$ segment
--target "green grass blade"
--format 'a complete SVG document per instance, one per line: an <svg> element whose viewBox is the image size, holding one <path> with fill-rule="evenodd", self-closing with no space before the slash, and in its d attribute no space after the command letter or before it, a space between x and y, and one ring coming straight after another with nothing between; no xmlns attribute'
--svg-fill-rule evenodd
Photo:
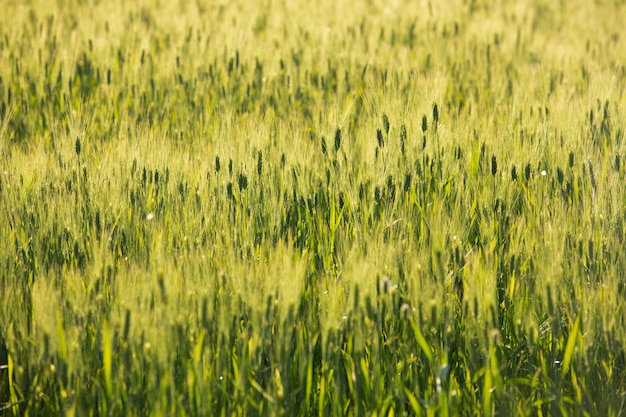
<svg viewBox="0 0 626 417"><path fill-rule="evenodd" d="M580 314L576 319L576 320L572 329L569 335L564 354L562 366L562 374L565 375L569 370L570 365L573 353L575 348L579 330L580 318Z"/></svg>
<svg viewBox="0 0 626 417"><path fill-rule="evenodd" d="M412 410L415 415L421 415L422 411L423 411L416 397L415 396L408 388L404 387L403 389L406 396L409 401Z"/></svg>
<svg viewBox="0 0 626 417"><path fill-rule="evenodd" d="M112 355L111 336L110 329L108 321L105 320L104 324L103 335L103 363L106 393L107 392L107 397L112 398L113 393L112 380Z"/></svg>
<svg viewBox="0 0 626 417"><path fill-rule="evenodd" d="M410 322L412 328L417 342L420 347L424 353L431 365L433 361L433 354L432 350L428 344L421 331L413 319L411 319Z"/></svg>
<svg viewBox="0 0 626 417"><path fill-rule="evenodd" d="M8 358L8 368L9 390L9 395L10 407L12 412L14 416L19 416L18 399L17 394L14 383L13 377L14 369L14 365L12 356L9 353Z"/></svg>

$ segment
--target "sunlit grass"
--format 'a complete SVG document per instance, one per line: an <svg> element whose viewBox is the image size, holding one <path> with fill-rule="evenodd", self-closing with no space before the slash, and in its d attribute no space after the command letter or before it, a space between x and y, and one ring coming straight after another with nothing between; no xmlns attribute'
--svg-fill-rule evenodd
<svg viewBox="0 0 626 417"><path fill-rule="evenodd" d="M143 2L3 4L0 27L0 137L0 414L20 415L619 415L624 408L626 358L624 354L624 166L625 52L619 3L463 2L431 3L379 2L227 2Z"/></svg>

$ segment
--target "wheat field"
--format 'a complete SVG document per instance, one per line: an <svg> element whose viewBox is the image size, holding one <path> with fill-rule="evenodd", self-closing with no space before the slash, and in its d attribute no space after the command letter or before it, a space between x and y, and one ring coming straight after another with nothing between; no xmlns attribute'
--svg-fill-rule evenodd
<svg viewBox="0 0 626 417"><path fill-rule="evenodd" d="M456 0L445 2L395 0L300 1L29 0L0 2L0 416L29 416L259 416L621 416L626 411L626 260L625 119L626 101L626 3L622 1Z"/></svg>

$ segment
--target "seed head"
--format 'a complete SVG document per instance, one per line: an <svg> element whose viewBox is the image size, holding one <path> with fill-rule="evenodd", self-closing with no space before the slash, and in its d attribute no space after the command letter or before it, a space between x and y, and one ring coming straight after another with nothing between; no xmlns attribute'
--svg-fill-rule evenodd
<svg viewBox="0 0 626 417"><path fill-rule="evenodd" d="M427 119L426 115L423 115L422 120L422 125L421 127L423 132L426 132L428 127Z"/></svg>
<svg viewBox="0 0 626 417"><path fill-rule="evenodd" d="M384 129L386 134L388 135L389 133L390 127L390 123L388 118L386 114L383 113L382 120Z"/></svg>
<svg viewBox="0 0 626 417"><path fill-rule="evenodd" d="M495 155L492 155L491 162L491 172L494 177L497 173L497 160Z"/></svg>
<svg viewBox="0 0 626 417"><path fill-rule="evenodd" d="M342 133L340 128L337 128L335 133L334 146L336 151L338 151L341 145Z"/></svg>
<svg viewBox="0 0 626 417"><path fill-rule="evenodd" d="M560 185L563 183L564 178L564 174L561 168L559 166L557 169L557 180Z"/></svg>
<svg viewBox="0 0 626 417"><path fill-rule="evenodd" d="M395 187L393 177L392 175L389 175L387 179L387 186L390 190L391 189Z"/></svg>
<svg viewBox="0 0 626 417"><path fill-rule="evenodd" d="M400 132L400 141L401 153L404 154L405 152L405 143L407 138L407 134L406 125L404 124L402 124Z"/></svg>
<svg viewBox="0 0 626 417"><path fill-rule="evenodd" d="M392 288L392 284L391 279L387 276L383 276L380 281L380 292L384 294L391 292Z"/></svg>
<svg viewBox="0 0 626 417"><path fill-rule="evenodd" d="M381 149L382 148L384 147L384 143L383 134L381 130L379 129L377 129L377 135L378 145Z"/></svg>
<svg viewBox="0 0 626 417"><path fill-rule="evenodd" d="M240 172L238 179L238 181L239 189L242 190L246 189L248 185L248 180L245 174L241 173Z"/></svg>
<svg viewBox="0 0 626 417"><path fill-rule="evenodd" d="M379 186L376 186L374 192L374 196L376 203L380 203L381 201L381 191Z"/></svg>
<svg viewBox="0 0 626 417"><path fill-rule="evenodd" d="M78 156L80 156L81 150L81 143L79 137L76 137L75 144L75 151Z"/></svg>
<svg viewBox="0 0 626 417"><path fill-rule="evenodd" d="M409 304L405 303L403 303L400 308L401 317L404 319L406 319L408 318L411 311L411 308Z"/></svg>
<svg viewBox="0 0 626 417"><path fill-rule="evenodd" d="M590 179L593 190L594 188L595 190L597 185L593 167L591 160L588 160L588 164Z"/></svg>
<svg viewBox="0 0 626 417"><path fill-rule="evenodd" d="M412 179L412 175L410 172L405 175L404 187L404 191L406 192L410 191L411 187Z"/></svg>

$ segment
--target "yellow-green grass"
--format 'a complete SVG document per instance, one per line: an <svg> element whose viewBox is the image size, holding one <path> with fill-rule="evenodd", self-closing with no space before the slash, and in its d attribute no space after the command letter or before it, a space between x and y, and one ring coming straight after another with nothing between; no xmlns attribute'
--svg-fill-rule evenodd
<svg viewBox="0 0 626 417"><path fill-rule="evenodd" d="M624 309L624 154L626 55L622 25L626 10L621 2L460 1L440 3L399 1L171 2L149 0L130 3L118 1L0 2L0 301L0 415L620 415L625 406L626 376Z"/></svg>

